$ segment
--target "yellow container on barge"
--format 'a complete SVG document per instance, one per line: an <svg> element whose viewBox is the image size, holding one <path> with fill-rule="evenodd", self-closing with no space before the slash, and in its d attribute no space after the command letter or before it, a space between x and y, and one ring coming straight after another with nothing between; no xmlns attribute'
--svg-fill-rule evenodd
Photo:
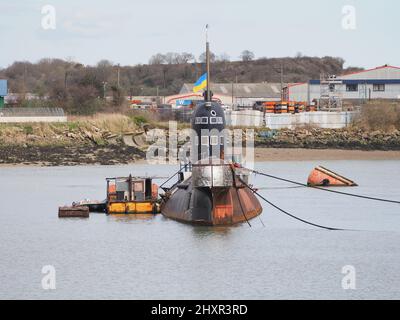
<svg viewBox="0 0 400 320"><path fill-rule="evenodd" d="M136 177L128 176L130 177L107 178L107 203L106 214L156 214L160 212L158 197L158 186L152 182L152 178L146 177Z"/></svg>

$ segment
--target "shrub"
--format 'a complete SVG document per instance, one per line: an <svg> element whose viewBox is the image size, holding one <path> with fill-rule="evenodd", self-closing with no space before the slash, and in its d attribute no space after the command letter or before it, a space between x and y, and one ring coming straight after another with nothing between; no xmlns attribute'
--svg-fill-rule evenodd
<svg viewBox="0 0 400 320"><path fill-rule="evenodd" d="M23 127L24 133L27 135L33 134L34 131L32 126L28 125L27 125Z"/></svg>
<svg viewBox="0 0 400 320"><path fill-rule="evenodd" d="M355 121L355 125L364 129L369 130L377 130L390 131L395 129L400 130L400 104L392 103L377 102L375 103L366 105L362 107L361 112L359 116Z"/></svg>
<svg viewBox="0 0 400 320"><path fill-rule="evenodd" d="M137 126L142 126L144 124L148 123L148 121L146 117L142 115L137 115L139 116L133 116L133 118L132 119Z"/></svg>

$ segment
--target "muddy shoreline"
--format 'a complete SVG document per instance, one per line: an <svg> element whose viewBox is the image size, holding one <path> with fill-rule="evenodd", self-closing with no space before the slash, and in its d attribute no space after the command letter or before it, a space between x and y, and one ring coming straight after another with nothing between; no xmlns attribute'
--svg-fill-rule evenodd
<svg viewBox="0 0 400 320"><path fill-rule="evenodd" d="M145 152L134 147L118 145L99 146L91 145L84 145L80 146L0 146L0 166L66 166L89 165L115 165L141 163L146 163L145 156ZM271 148L264 147L260 148L255 148L255 162L272 161L301 161L334 160L400 160L400 151L396 150L386 151L376 150L372 151L362 150L322 149L292 148Z"/></svg>
<svg viewBox="0 0 400 320"><path fill-rule="evenodd" d="M28 165L51 166L64 166L87 165L111 165L132 163L145 158L145 152L133 147L128 146L110 145L106 146L86 145L78 146L0 146L0 165Z"/></svg>
<svg viewBox="0 0 400 320"><path fill-rule="evenodd" d="M128 164L132 163L145 162L147 148L161 137L168 136L166 129L157 129L157 126L139 126L133 119L123 115L113 114L102 114L91 118L81 118L67 123L55 124L13 124L0 126L0 166L12 165L47 166L105 165ZM255 161L288 161L311 160L400 160L400 131L394 128L387 130L369 130L352 127L344 129L326 129L311 127L304 128L275 130L260 128L255 129ZM186 143L186 133L178 136L179 145Z"/></svg>

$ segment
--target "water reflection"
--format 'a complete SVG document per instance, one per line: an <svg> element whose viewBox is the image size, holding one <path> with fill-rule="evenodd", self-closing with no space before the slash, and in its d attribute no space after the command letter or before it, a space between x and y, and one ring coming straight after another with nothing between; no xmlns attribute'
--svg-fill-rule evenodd
<svg viewBox="0 0 400 320"><path fill-rule="evenodd" d="M224 237L231 236L233 231L241 226L237 225L233 226L196 226L190 225L188 226L192 228L192 232L196 238L206 238L212 236L217 236Z"/></svg>
<svg viewBox="0 0 400 320"><path fill-rule="evenodd" d="M107 215L107 219L110 221L115 222L129 223L139 221L148 221L155 220L155 219L157 215L151 214L114 214L110 215Z"/></svg>

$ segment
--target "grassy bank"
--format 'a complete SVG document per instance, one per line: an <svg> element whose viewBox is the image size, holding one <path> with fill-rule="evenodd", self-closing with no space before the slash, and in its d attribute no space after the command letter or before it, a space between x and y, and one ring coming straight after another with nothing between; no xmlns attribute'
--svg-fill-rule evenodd
<svg viewBox="0 0 400 320"><path fill-rule="evenodd" d="M142 129L137 118L118 114L100 114L95 116L85 117L71 117L67 123L44 123L4 124L0 125L0 164L33 164L46 165L113 164L133 162L144 157L143 151L124 145L121 138L123 134L140 132Z"/></svg>
<svg viewBox="0 0 400 320"><path fill-rule="evenodd" d="M141 130L135 118L117 114L99 114L99 115L84 117L70 117L68 123L34 123L12 124L0 124L0 145L23 145L54 146L86 144L104 145L107 144L108 138L113 135L120 135L129 132L133 132Z"/></svg>
<svg viewBox="0 0 400 320"><path fill-rule="evenodd" d="M60 165L87 164L106 164L129 163L145 157L144 151L125 144L122 136L143 132L144 127L168 129L168 122L160 122L152 113L144 111L126 114L98 114L94 116L72 116L67 123L35 123L13 124L0 124L0 164L15 164L13 163ZM304 127L293 130L271 130L265 134L268 129L262 128L254 128L256 132L255 143L256 147L265 148L284 148L358 150L400 150L400 108L398 104L384 105L377 103L364 108L360 115L350 127L343 129L323 129L312 127ZM179 124L178 129L188 128L189 124Z"/></svg>

